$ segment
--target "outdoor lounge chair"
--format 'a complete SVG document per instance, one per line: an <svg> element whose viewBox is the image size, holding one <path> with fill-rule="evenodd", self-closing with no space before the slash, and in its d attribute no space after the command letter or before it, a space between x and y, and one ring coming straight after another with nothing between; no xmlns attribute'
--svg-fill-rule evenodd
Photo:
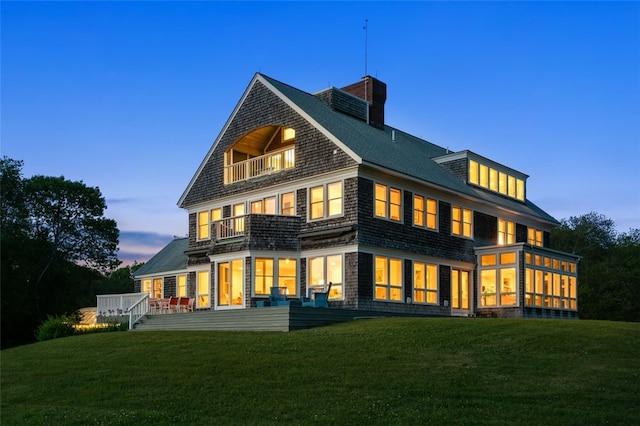
<svg viewBox="0 0 640 426"><path fill-rule="evenodd" d="M331 289L332 283L333 282L329 282L328 286L325 291L321 292L316 291L312 293L310 297L303 297L301 303L303 307L322 307L327 308L329 307L328 302L329 293Z"/></svg>
<svg viewBox="0 0 640 426"><path fill-rule="evenodd" d="M288 306L289 304L286 297L287 287L280 287L272 286L270 293L269 302L270 306Z"/></svg>

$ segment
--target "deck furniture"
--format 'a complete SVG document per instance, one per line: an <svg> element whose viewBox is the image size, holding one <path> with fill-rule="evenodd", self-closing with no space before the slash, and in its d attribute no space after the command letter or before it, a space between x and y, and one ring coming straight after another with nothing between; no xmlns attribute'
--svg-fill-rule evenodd
<svg viewBox="0 0 640 426"><path fill-rule="evenodd" d="M329 282L328 287L323 291L313 291L309 297L303 297L300 304L304 307L322 307L327 308L329 307L328 302L329 294L332 286L332 282Z"/></svg>

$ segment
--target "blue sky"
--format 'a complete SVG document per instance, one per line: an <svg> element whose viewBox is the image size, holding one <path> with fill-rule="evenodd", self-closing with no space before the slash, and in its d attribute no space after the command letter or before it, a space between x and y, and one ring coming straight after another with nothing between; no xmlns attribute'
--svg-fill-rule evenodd
<svg viewBox="0 0 640 426"><path fill-rule="evenodd" d="M145 261L173 237L187 235L187 215L175 205L256 71L313 93L330 86L341 87L359 81L365 72L365 43L367 73L387 83L386 123L454 151L468 149L529 175L527 196L558 220L595 211L613 219L619 232L640 226L640 2L6 2L1 2L1 154L24 162L23 175L63 176L99 187L108 204L106 215L116 220L121 233L120 259ZM365 42L364 19L369 21Z"/></svg>

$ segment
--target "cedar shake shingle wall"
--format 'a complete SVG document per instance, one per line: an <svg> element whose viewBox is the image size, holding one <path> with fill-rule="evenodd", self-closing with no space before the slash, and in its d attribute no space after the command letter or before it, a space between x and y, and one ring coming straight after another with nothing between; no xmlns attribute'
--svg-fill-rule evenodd
<svg viewBox="0 0 640 426"><path fill-rule="evenodd" d="M359 190L358 199L359 224L358 229L359 243L369 246L396 250L414 254L475 263L475 256L473 250L474 244L473 240L450 235L451 208L450 204L440 201L439 206L439 230L431 230L412 226L412 194L408 191L404 191L404 204L403 209L404 223L374 217L373 208L373 194L374 182L368 179L360 178L358 186Z"/></svg>
<svg viewBox="0 0 640 426"><path fill-rule="evenodd" d="M468 164L467 159L458 159L439 164L442 167L462 181L467 182L468 173L467 164Z"/></svg>
<svg viewBox="0 0 640 426"><path fill-rule="evenodd" d="M229 196L245 192L249 189L266 188L277 183L294 180L333 170L341 169L356 164L353 160L274 94L258 81L250 91L223 135L187 194L181 207L188 207L194 204L209 201L219 197ZM252 180L225 185L223 180L224 154L238 139L254 129L271 125L291 127L296 131L295 147L296 151L296 164L295 168Z"/></svg>

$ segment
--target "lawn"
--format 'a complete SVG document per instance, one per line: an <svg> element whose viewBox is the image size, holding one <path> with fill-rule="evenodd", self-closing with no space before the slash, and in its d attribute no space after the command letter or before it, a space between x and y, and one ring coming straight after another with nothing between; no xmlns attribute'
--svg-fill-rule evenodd
<svg viewBox="0 0 640 426"><path fill-rule="evenodd" d="M363 320L288 333L266 332L118 332L69 337L1 351L1 425L236 425L289 424L381 425L471 424L476 425L640 425L640 324L616 322L437 318L389 318Z"/></svg>

